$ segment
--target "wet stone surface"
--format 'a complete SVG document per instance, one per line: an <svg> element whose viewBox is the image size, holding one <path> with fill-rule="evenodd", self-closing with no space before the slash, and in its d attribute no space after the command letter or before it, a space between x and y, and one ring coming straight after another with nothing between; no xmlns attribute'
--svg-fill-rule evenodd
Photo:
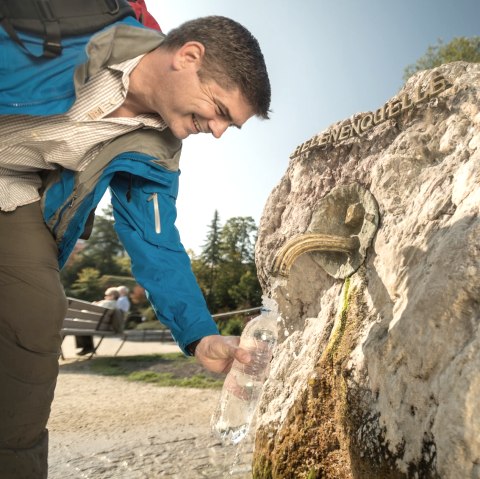
<svg viewBox="0 0 480 479"><path fill-rule="evenodd" d="M119 444L113 440L111 444L107 445L104 440L92 440L90 446L104 445L91 455L80 455L69 447L60 445L50 457L56 462L50 468L50 478L96 478L100 479L113 478L140 479L162 477L193 479L202 478L219 479L231 477L241 479L251 478L250 453L242 452L231 446L226 447L222 446L207 436L201 435L174 439L166 442L152 436L141 442L136 441Z"/></svg>

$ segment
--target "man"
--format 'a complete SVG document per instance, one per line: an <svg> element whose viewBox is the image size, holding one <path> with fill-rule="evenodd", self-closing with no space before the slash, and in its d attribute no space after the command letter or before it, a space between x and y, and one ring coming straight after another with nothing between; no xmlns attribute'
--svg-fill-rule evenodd
<svg viewBox="0 0 480 479"><path fill-rule="evenodd" d="M112 323L116 332L122 332L123 330L125 319L125 312L119 307L118 302L120 298L120 287L119 288L110 287L105 290L104 297L102 300L95 301L94 303L104 307L114 310L112 313ZM75 337L76 348L81 348L77 355L82 356L90 354L91 356L95 351L95 347L93 337L90 335L80 335ZM121 288L125 288L125 286L122 286Z"/></svg>
<svg viewBox="0 0 480 479"><path fill-rule="evenodd" d="M181 141L192 134L209 133L219 139L229 126L241 127L253 115L268 119L270 87L264 60L256 39L240 24L222 17L209 17L188 22L164 36L127 17L95 34L62 39L63 54L50 60L31 57L25 50L39 56L46 44L34 35L18 32L22 44L12 42L0 28L0 40L3 62L0 83L0 173L0 384L0 467L3 479L47 478L47 422L58 372L59 333L67 305L58 273L79 237L89 228L88 220L107 187L111 187L116 230L131 258L133 274L146 291L159 319L169 327L181 349L211 371L228 372L233 359L248 363L250 355L238 347L238 338L220 336L202 297L174 224Z"/></svg>
<svg viewBox="0 0 480 479"><path fill-rule="evenodd" d="M130 309L130 302L128 297L129 291L129 290L126 286L122 285L117 288L117 289L119 296L116 302L116 307L124 313L125 319Z"/></svg>

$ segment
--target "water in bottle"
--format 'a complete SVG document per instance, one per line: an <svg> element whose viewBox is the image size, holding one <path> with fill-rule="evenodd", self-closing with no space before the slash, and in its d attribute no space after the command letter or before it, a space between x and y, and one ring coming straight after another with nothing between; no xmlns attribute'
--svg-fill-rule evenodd
<svg viewBox="0 0 480 479"><path fill-rule="evenodd" d="M237 444L247 435L264 382L268 374L268 368L277 339L277 321L278 315L275 303L271 300L265 300L269 308L263 307L261 314L247 323L240 338L240 347L249 351L251 356L251 361L247 364L243 364L235 360L225 380L220 399L212 419L212 428L215 435L225 444Z"/></svg>

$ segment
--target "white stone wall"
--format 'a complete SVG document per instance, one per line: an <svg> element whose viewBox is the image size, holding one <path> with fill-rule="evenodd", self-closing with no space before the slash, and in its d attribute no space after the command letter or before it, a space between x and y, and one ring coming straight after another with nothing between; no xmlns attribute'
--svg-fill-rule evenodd
<svg viewBox="0 0 480 479"><path fill-rule="evenodd" d="M307 253L296 260L288 278L276 278L271 275L275 253L292 236L306 232L317 203L336 186L356 182L368 189L376 197L380 212L380 226L362 269L351 277L351 288L357 288L368 307L362 316L358 342L351 351L348 367L354 381L348 386L366 388L370 392L364 417L377 417L375 426L356 431L358 438L364 434L365 454L371 454L371 441L389 449L399 473L412 477L480 478L480 267L480 65L457 62L413 76L398 95L413 95L435 75L441 75L452 84L448 89L365 132L333 145L308 149L292 159L285 175L268 200L262 218L257 246L257 264L265 292L277 300L284 320L282 338L272 365L272 372L260 410L259 427L279 429L298 397L306 390L310 376L329 342L341 309L343 281L327 275L314 260L316 253Z"/></svg>

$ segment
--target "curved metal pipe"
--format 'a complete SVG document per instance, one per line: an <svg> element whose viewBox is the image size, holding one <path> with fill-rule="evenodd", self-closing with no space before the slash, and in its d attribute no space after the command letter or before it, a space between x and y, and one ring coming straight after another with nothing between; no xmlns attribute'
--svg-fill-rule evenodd
<svg viewBox="0 0 480 479"><path fill-rule="evenodd" d="M358 237L354 236L348 237L344 237L332 235L313 233L302 234L292 238L280 248L275 257L272 273L288 276L291 267L297 258L304 253L313 251L322 252L339 252L351 255L359 246L359 242Z"/></svg>

